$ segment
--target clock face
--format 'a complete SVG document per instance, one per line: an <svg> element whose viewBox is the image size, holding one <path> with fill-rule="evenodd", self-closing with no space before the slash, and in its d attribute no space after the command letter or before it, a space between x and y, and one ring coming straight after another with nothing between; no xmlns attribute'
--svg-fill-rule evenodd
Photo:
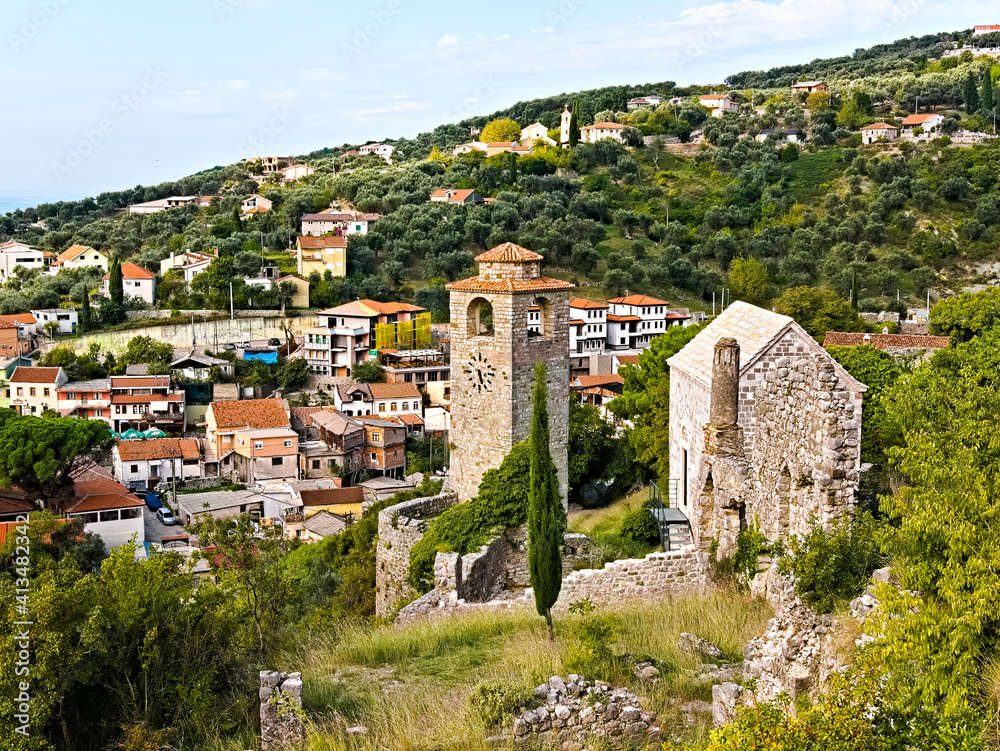
<svg viewBox="0 0 1000 751"><path fill-rule="evenodd" d="M490 364L485 356L481 352L476 354L464 365L464 372L472 388L480 393L490 390L495 376L495 368Z"/></svg>

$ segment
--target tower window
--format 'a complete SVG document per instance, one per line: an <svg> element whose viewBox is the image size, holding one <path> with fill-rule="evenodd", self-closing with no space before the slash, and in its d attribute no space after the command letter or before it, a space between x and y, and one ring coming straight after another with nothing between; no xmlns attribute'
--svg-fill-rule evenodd
<svg viewBox="0 0 1000 751"><path fill-rule="evenodd" d="M468 334L471 336L493 336L494 332L493 312L493 308L490 302L484 298L476 298L471 303L468 310Z"/></svg>

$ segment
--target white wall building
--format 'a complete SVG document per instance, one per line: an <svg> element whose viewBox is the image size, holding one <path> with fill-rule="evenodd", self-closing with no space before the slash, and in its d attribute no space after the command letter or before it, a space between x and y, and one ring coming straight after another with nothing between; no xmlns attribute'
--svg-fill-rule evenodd
<svg viewBox="0 0 1000 751"><path fill-rule="evenodd" d="M630 295L608 300L609 310L607 317L607 347L613 350L633 350L646 348L652 338L665 332L668 327L676 325L683 325L691 316L668 309L668 302L644 295Z"/></svg>
<svg viewBox="0 0 1000 751"><path fill-rule="evenodd" d="M395 147L387 144L377 143L379 144L371 144L363 146L358 149L359 153L363 155L377 155L384 159L388 164L392 164L392 157Z"/></svg>
<svg viewBox="0 0 1000 751"><path fill-rule="evenodd" d="M198 442L194 439L163 438L159 439L121 441L112 450L113 471L116 479L131 490L137 492L155 488L161 482L175 479L179 482L189 479L203 477Z"/></svg>
<svg viewBox="0 0 1000 751"><path fill-rule="evenodd" d="M37 250L24 243L12 240L0 246L0 281L7 281L17 266L21 266L27 269L43 269L45 265L45 252Z"/></svg>
<svg viewBox="0 0 1000 751"><path fill-rule="evenodd" d="M156 275L152 272L145 269L131 262L125 262L122 266L124 297L129 298L137 298L147 305L152 306L155 301L155 293ZM109 288L110 274L105 274L101 294L106 297L110 297Z"/></svg>
<svg viewBox="0 0 1000 751"><path fill-rule="evenodd" d="M74 309L47 309L43 310L34 310L30 311L36 321L37 331L48 334L47 323L53 322L57 324L56 334L72 334L76 333L78 325L78 312Z"/></svg>

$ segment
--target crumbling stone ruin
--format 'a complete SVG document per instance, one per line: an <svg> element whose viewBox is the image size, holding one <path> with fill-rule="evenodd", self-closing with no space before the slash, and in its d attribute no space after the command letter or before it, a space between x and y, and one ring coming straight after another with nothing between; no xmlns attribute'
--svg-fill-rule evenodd
<svg viewBox="0 0 1000 751"><path fill-rule="evenodd" d="M305 740L304 715L302 709L302 691L303 685L300 672L289 673L270 671L260 671L260 693L261 747L262 751L283 751L297 746Z"/></svg>
<svg viewBox="0 0 1000 751"><path fill-rule="evenodd" d="M807 533L814 522L826 525L852 511L860 472L860 432L862 395L867 389L831 358L793 319L736 301L671 359L670 426L671 481L677 483L676 506L687 516L697 548L706 551L716 544L719 558L733 554L738 533L754 522L772 542Z"/></svg>
<svg viewBox="0 0 1000 751"><path fill-rule="evenodd" d="M572 673L565 679L555 676L535 689L535 696L545 702L537 708L524 711L514 722L514 737L522 742L534 736L561 742L563 748L581 751L590 737L626 739L635 746L642 747L646 746L659 747L661 730L656 724L656 713L643 709L637 696L624 688L613 688L601 681L590 682Z"/></svg>

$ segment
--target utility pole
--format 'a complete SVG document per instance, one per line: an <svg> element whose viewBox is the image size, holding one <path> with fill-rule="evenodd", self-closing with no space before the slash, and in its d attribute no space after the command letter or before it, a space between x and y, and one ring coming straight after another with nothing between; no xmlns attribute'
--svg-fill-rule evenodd
<svg viewBox="0 0 1000 751"><path fill-rule="evenodd" d="M233 286L231 280L229 284L230 298L231 316L231 320L235 319L234 311L233 292Z"/></svg>
<svg viewBox="0 0 1000 751"><path fill-rule="evenodd" d="M172 509L176 509L176 476L175 453L174 449L171 449L171 478L172 482L171 503Z"/></svg>
<svg viewBox="0 0 1000 751"><path fill-rule="evenodd" d="M715 291L713 291L712 296L712 308L713 312L712 314L713 318L715 317L716 313L716 295Z"/></svg>

